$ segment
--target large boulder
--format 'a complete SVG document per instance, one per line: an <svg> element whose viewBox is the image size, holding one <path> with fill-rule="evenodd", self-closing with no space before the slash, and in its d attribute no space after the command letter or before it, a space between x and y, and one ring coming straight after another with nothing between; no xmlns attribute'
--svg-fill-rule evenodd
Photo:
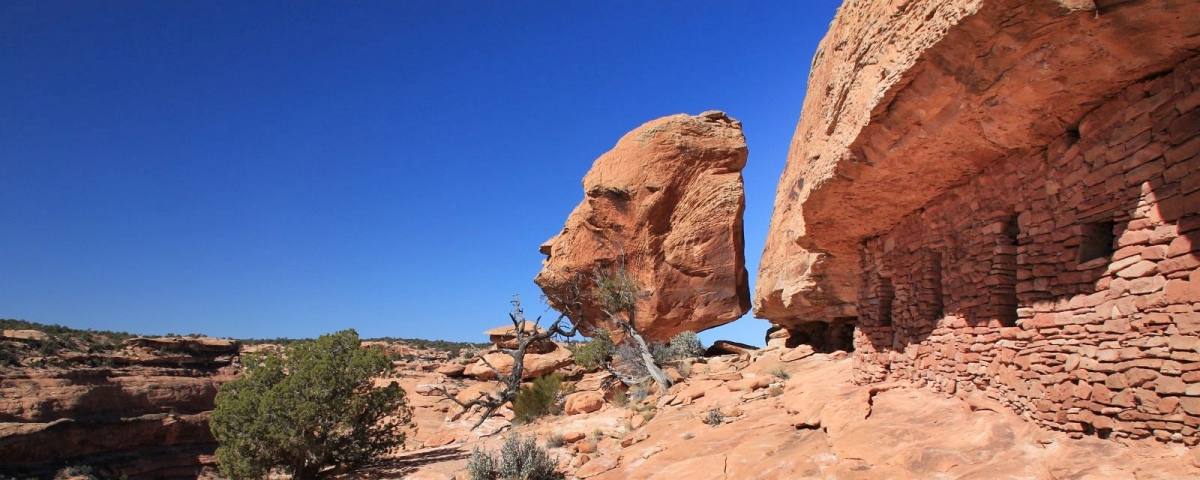
<svg viewBox="0 0 1200 480"><path fill-rule="evenodd" d="M542 245L541 250L547 257L536 281L557 308L561 298L569 296L573 286L588 287L596 271L622 265L644 293L644 300L639 303L634 326L647 339L667 340L683 330L698 331L735 321L749 309L749 285L744 263L743 219L744 199L741 172L748 154L740 123L722 112L712 111L696 116L681 114L650 121L621 138L614 148L597 159L583 181L585 197L568 218L562 232ZM605 321L600 306L585 294L582 315L574 313L570 319L582 323L586 331L596 327L615 329Z"/></svg>
<svg viewBox="0 0 1200 480"><path fill-rule="evenodd" d="M572 415L595 412L599 410L604 406L604 397L600 392L594 391L584 391L568 395L565 400L565 414Z"/></svg>
<svg viewBox="0 0 1200 480"><path fill-rule="evenodd" d="M519 345L516 325L506 325L486 331L484 334L489 336L489 339L497 348L516 349ZM532 342L527 347L526 353L546 353L554 349L554 343L549 339L544 339ZM527 336L545 332L544 329L532 322L526 322L522 329Z"/></svg>
<svg viewBox="0 0 1200 480"><path fill-rule="evenodd" d="M552 349L544 353L526 353L523 359L522 378L527 380L542 376L573 364L573 354L566 346L551 342ZM495 371L486 364L489 363L503 374L508 375L514 369L514 361L510 354L498 351L492 351L483 356L487 363L481 360L467 367L463 373L481 380L491 380L496 378Z"/></svg>
<svg viewBox="0 0 1200 480"><path fill-rule="evenodd" d="M1200 3L1163 0L1104 2L1085 0L884 0L844 3L813 58L803 110L777 191L773 215L756 282L755 315L784 327L856 317L861 268L859 250L863 240L890 230L898 221L1000 159L1034 155L1063 134L1077 129L1084 115L1131 84L1171 69L1200 48Z"/></svg>

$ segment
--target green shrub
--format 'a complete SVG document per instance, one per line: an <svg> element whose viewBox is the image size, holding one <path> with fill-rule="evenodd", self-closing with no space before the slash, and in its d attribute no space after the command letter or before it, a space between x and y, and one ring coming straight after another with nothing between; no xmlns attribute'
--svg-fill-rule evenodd
<svg viewBox="0 0 1200 480"><path fill-rule="evenodd" d="M719 407L715 407L708 411L705 417L701 420L707 424L714 427L718 426L724 423L725 418Z"/></svg>
<svg viewBox="0 0 1200 480"><path fill-rule="evenodd" d="M790 374L783 365L779 365L770 369L769 373L781 379L786 380L790 378Z"/></svg>
<svg viewBox="0 0 1200 480"><path fill-rule="evenodd" d="M676 360L704 355L703 354L704 350L701 342L695 332L689 331L683 331L672 338L669 344L669 349L672 357Z"/></svg>
<svg viewBox="0 0 1200 480"><path fill-rule="evenodd" d="M562 385L563 376L556 372L535 379L532 385L522 386L513 404L514 418L514 423L526 423L546 414L557 413L558 396Z"/></svg>
<svg viewBox="0 0 1200 480"><path fill-rule="evenodd" d="M677 358L669 345L660 341L650 341L648 344L652 356L656 364L660 366L673 363ZM632 346L632 342L627 342Z"/></svg>
<svg viewBox="0 0 1200 480"><path fill-rule="evenodd" d="M557 448L561 447L565 445L565 437L561 434L556 432L548 434L546 440L545 445L547 449Z"/></svg>
<svg viewBox="0 0 1200 480"><path fill-rule="evenodd" d="M219 445L215 456L222 474L232 478L263 478L276 468L299 480L321 478L325 466L334 465L352 469L402 446L405 436L400 429L411 417L403 391L394 381L382 389L375 387L373 378L390 371L391 364L379 349L362 349L356 331L346 330L310 341L290 343L284 352L269 352L245 357L246 370L236 379L220 386L210 422L211 429Z"/></svg>
<svg viewBox="0 0 1200 480"><path fill-rule="evenodd" d="M590 370L596 369L606 362L613 353L614 347L609 332L606 330L601 329L594 332L592 340L578 345L572 348L574 361L575 364L585 369Z"/></svg>
<svg viewBox="0 0 1200 480"><path fill-rule="evenodd" d="M651 387L645 383L640 383L631 387L628 397L629 400L638 404L648 398L651 392Z"/></svg>
<svg viewBox="0 0 1200 480"><path fill-rule="evenodd" d="M501 479L499 471L499 462L493 455L480 450L476 447L474 447L468 461L466 468L469 475L472 480L486 480Z"/></svg>
<svg viewBox="0 0 1200 480"><path fill-rule="evenodd" d="M492 346L491 342L486 343L468 342L457 342L441 340L410 339L406 338L389 337L380 337L378 338L366 339L366 341L382 341L390 343L402 343L415 348L447 352L449 358L455 358L460 356L464 352L468 352L476 349L487 348Z"/></svg>
<svg viewBox="0 0 1200 480"><path fill-rule="evenodd" d="M98 478L95 473L92 466L88 465L75 465L68 467L65 471L66 475L72 477L84 477L90 480Z"/></svg>
<svg viewBox="0 0 1200 480"><path fill-rule="evenodd" d="M45 333L48 339L41 341L6 342L0 349L7 352L0 353L0 366L20 365L26 356L40 356L46 359L35 364L30 362L29 366L60 365L67 363L60 355L66 352L74 352L91 354L114 350L120 347L120 341L134 336L125 332L118 332L74 329L60 325L49 325L13 319L0 319L0 329L25 330L35 330ZM81 356L78 361L91 361L87 357Z"/></svg>
<svg viewBox="0 0 1200 480"><path fill-rule="evenodd" d="M519 434L506 438L498 457L474 448L466 468L472 480L558 480L564 478L564 475L556 471L557 466L546 451L537 446L535 437L522 438Z"/></svg>
<svg viewBox="0 0 1200 480"><path fill-rule="evenodd" d="M620 407L625 407L629 406L630 398L624 389L617 388L613 393L612 402L616 405Z"/></svg>
<svg viewBox="0 0 1200 480"><path fill-rule="evenodd" d="M604 269L597 269L593 277L594 287L591 292L592 297L598 304L604 306L609 312L630 312L634 311L642 295L642 287L638 281L629 276L623 265L612 268Z"/></svg>

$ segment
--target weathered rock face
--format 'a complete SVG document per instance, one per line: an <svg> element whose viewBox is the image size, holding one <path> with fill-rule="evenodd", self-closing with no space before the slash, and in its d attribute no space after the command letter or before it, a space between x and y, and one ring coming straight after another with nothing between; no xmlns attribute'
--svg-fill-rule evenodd
<svg viewBox="0 0 1200 480"><path fill-rule="evenodd" d="M67 464L96 466L99 474L137 478L192 476L202 465L211 465L211 455L216 445L207 425L219 383L235 378L235 368L231 364L238 352L238 343L215 339L175 337L159 339L138 338L127 341L123 349L101 354L63 353L57 358L64 366L10 366L0 368L0 459L0 474L19 476L43 474ZM112 366L85 366L89 363L107 364Z"/></svg>
<svg viewBox="0 0 1200 480"><path fill-rule="evenodd" d="M740 479L1115 478L1200 478L1200 451L1146 440L1106 441L1094 438L1071 439L1069 434L1039 430L1028 419L1008 411L1002 404L978 392L958 399L898 384L858 385L851 381L854 363L843 354L826 355L802 345L794 349L764 348L742 355L695 359L688 378L673 386L667 394L629 395L619 402L603 390L614 382L609 373L588 373L567 382L576 391L565 399L565 415L546 416L533 422L511 425L500 416L493 417L478 430L470 430L473 418L446 419L442 412L459 408L440 396L412 395L417 432L409 436L410 448L382 464L378 470L350 472L348 478L393 478L398 470L408 479L448 479L462 474L472 450L496 452L511 435L533 436L569 479ZM458 399L469 399L496 386L488 383L463 384ZM407 372L399 379L410 393L418 383L439 380ZM497 436L495 426L509 430ZM444 378L443 387L457 384Z"/></svg>
<svg viewBox="0 0 1200 480"><path fill-rule="evenodd" d="M818 54L803 115L782 182L760 276L756 314L787 328L789 339L815 335L831 341L834 324L851 326L857 382L913 384L964 397L984 394L1043 426L1081 437L1147 438L1200 445L1200 268L1200 23L1200 3L1153 0L1119 2L999 1L855 2L844 6Z"/></svg>
<svg viewBox="0 0 1200 480"><path fill-rule="evenodd" d="M777 192L774 213L756 284L755 315L785 327L858 315L856 302L861 284L859 247L863 241L886 230L954 185L961 184L1001 158L1021 157L1043 149L1053 140L1075 129L1085 113L1140 79L1163 73L1193 54L1200 43L1197 2L1158 0L1116 2L995 0L849 2L841 8L814 59L802 115Z"/></svg>
<svg viewBox="0 0 1200 480"><path fill-rule="evenodd" d="M743 222L744 199L741 172L748 155L740 123L715 110L698 116L676 115L654 120L625 135L612 150L599 157L583 180L586 197L568 218L563 231L540 247L547 258L535 281L550 298L568 295L573 281L588 286L595 271L623 264L627 272L649 296L639 304L634 327L648 339L666 340L684 330L698 331L734 321L749 309L748 277L744 266ZM582 319L585 326L615 327L602 323L600 307L586 297Z"/></svg>
<svg viewBox="0 0 1200 480"><path fill-rule="evenodd" d="M523 359L522 378L527 380L539 377L553 372L569 365L573 362L573 354L566 346L548 341L549 349L545 351L536 353L527 351ZM484 355L487 361L504 375L510 374L514 367L514 360L510 354L498 351L492 351ZM481 380L491 380L496 378L495 371L480 359L475 363L467 366L463 373Z"/></svg>

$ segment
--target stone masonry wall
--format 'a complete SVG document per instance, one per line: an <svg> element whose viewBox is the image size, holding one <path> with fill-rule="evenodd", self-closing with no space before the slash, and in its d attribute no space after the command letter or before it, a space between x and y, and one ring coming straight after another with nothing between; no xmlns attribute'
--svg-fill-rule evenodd
<svg viewBox="0 0 1200 480"><path fill-rule="evenodd" d="M866 240L862 246L863 285L858 304L859 328L854 337L858 382L905 381L964 396L980 393L999 401L1041 425L1080 436L1149 437L1195 445L1200 441L1200 113L1200 58L1193 58L1166 74L1137 83L1088 113L1078 126L1035 155L1005 159L909 215L887 234Z"/></svg>

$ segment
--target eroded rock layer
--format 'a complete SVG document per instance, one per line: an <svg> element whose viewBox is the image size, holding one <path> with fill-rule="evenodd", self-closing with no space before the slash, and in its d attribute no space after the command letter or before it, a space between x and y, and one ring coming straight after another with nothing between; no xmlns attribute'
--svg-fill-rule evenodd
<svg viewBox="0 0 1200 480"><path fill-rule="evenodd" d="M202 466L211 466L216 443L209 429L209 419L219 384L235 377L239 344L228 340L174 337L129 339L121 350L91 354L67 352L39 361L0 367L0 460L0 475L19 477L45 475L65 465L85 465L96 468L96 474L137 478L176 478L194 475Z"/></svg>
<svg viewBox="0 0 1200 480"><path fill-rule="evenodd" d="M667 340L683 330L698 331L734 321L749 310L749 286L744 264L743 218L744 200L741 172L747 158L747 149L740 123L721 112L712 111L696 116L680 114L652 121L625 135L614 148L597 159L583 181L586 197L569 216L562 232L541 246L548 259L535 281L557 307L556 300L572 294L572 285L587 289L596 271L622 266L647 296L639 305L634 327L648 339ZM573 314L572 319L588 326L614 327L599 320L605 317L594 299L585 295L583 314Z"/></svg>

